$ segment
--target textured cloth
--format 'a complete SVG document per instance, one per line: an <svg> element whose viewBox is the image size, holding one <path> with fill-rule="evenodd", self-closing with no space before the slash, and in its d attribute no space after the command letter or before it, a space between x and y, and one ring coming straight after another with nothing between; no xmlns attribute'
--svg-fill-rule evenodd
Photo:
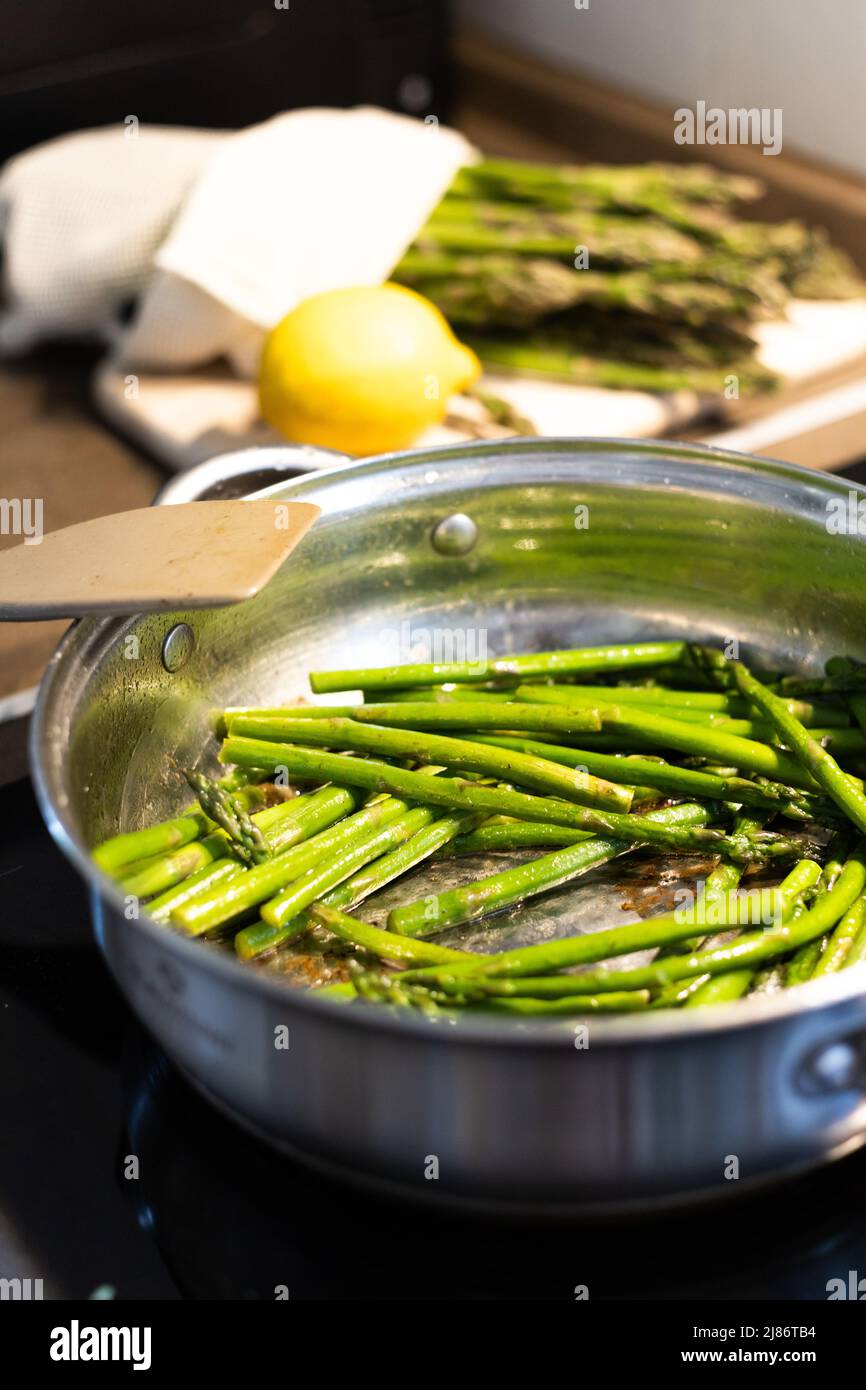
<svg viewBox="0 0 866 1390"><path fill-rule="evenodd" d="M241 375L254 375L264 333L304 298L324 290L384 282L447 189L458 168L476 158L474 148L457 132L369 107L345 111L314 108L285 114L235 135L218 150L186 202L156 257L156 272L144 296L138 315L121 348L123 360L132 366L192 368L218 356L228 356Z"/></svg>
<svg viewBox="0 0 866 1390"><path fill-rule="evenodd" d="M0 352L23 352L43 339L70 336L95 336L110 341L118 332L120 310L141 292L152 270L153 260L184 199L215 149L231 138L222 133L146 126L90 130L55 139L10 160L0 174L0 230L4 242L3 308L0 312Z"/></svg>
<svg viewBox="0 0 866 1390"><path fill-rule="evenodd" d="M50 336L96 335L115 344L115 358L135 369L189 369L226 356L241 375L254 376L264 333L302 299L324 290L384 281L450 184L456 170L476 157L473 148L455 131L363 106L350 111L314 108L287 113L234 134L152 127L98 129L57 139L13 159L0 174L0 228L4 242L4 310L0 316L0 351L19 352ZM119 311L134 298L141 297L133 323L120 331Z"/></svg>

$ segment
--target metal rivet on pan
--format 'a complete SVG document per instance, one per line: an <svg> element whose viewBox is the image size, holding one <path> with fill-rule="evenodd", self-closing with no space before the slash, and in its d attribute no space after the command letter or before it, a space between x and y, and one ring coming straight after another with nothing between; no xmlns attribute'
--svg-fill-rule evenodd
<svg viewBox="0 0 866 1390"><path fill-rule="evenodd" d="M161 655L163 665L168 672L173 673L181 669L185 664L191 655L195 645L195 639L192 629L185 623L179 623L168 632L163 642Z"/></svg>
<svg viewBox="0 0 866 1390"><path fill-rule="evenodd" d="M434 527L431 538L433 547L442 555L456 556L468 554L476 543L478 536L478 528L472 518L462 513L455 513L443 519Z"/></svg>
<svg viewBox="0 0 866 1390"><path fill-rule="evenodd" d="M811 1059L807 1076L807 1089L815 1089L829 1091L839 1091L851 1088L857 1084L859 1061L857 1050L849 1042L839 1041L822 1048Z"/></svg>

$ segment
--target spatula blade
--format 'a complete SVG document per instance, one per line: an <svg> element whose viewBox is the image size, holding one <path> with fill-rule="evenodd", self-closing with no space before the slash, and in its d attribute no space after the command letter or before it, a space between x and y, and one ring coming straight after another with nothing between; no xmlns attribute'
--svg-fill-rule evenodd
<svg viewBox="0 0 866 1390"><path fill-rule="evenodd" d="M312 503L271 500L209 501L140 509L91 520L28 541L0 553L0 620L34 620L97 614L117 614L218 606L241 602L260 591L310 528L321 510Z"/></svg>

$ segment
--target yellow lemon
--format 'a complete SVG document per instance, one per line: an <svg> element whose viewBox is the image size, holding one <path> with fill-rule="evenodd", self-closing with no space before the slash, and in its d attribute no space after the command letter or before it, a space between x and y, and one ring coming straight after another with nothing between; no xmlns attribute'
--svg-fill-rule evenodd
<svg viewBox="0 0 866 1390"><path fill-rule="evenodd" d="M261 415L285 437L359 455L384 452L409 446L423 430L444 418L448 397L469 387L482 370L476 355L457 340L438 308L410 289L390 284L329 291L311 297L292 310L268 335L261 360L259 388Z"/></svg>

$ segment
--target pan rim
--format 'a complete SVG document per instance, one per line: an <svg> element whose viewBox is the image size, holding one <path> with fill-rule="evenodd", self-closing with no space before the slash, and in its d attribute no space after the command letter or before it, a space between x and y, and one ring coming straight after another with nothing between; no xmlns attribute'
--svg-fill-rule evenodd
<svg viewBox="0 0 866 1390"><path fill-rule="evenodd" d="M143 932L156 946L232 985L266 996L286 1008L311 1009L349 1026L374 1027L431 1040L469 1042L484 1045L561 1047L564 1038L573 1037L575 1026L592 1021L593 1046L662 1042L779 1024L790 1018L846 1011L843 1006L866 1003L866 965L851 971L861 979L848 982L845 971L776 994L735 1001L701 1011L670 1010L622 1015L587 1015L571 1018L521 1019L479 1014L431 1020L419 1014L371 1004L352 1010L336 1000L317 999L315 990L294 989L277 977L250 967L229 953L206 951L198 941L164 929L144 914L128 923L130 931ZM560 436L458 443L352 460L260 490L255 498L276 492L295 498L337 479L466 457L466 453L488 455L506 449L509 454L529 452L613 454L627 452L685 463L725 466L803 484L827 495L866 491L862 485L797 465L703 445L661 440L600 439ZM104 632L118 618L87 618L73 623L61 639L44 672L31 721L28 749L36 799L50 835L87 885L122 918L125 904L118 886L94 862L67 813L62 811L44 751L53 695L84 637Z"/></svg>

